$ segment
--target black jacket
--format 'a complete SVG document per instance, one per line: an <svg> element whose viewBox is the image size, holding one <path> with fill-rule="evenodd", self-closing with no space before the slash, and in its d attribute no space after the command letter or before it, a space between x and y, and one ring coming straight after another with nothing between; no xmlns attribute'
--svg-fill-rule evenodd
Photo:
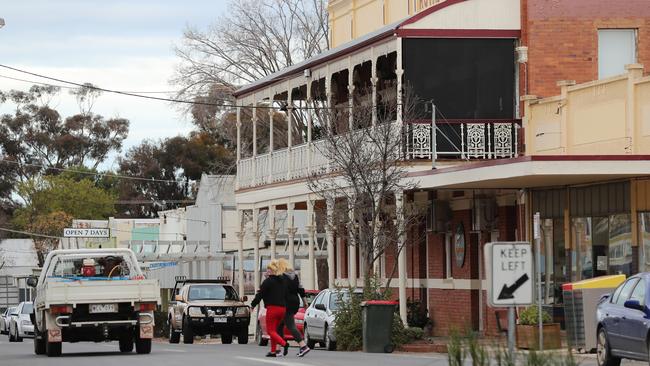
<svg viewBox="0 0 650 366"><path fill-rule="evenodd" d="M279 276L271 275L263 281L256 295L251 304L252 307L257 306L263 299L265 307L272 305L286 307L287 287L285 276Z"/></svg>
<svg viewBox="0 0 650 366"><path fill-rule="evenodd" d="M286 302L287 312L293 313L297 313L299 309L300 305L300 298L305 298L305 291L301 284L297 275L293 272L289 272L284 274L286 285L287 283L287 297Z"/></svg>

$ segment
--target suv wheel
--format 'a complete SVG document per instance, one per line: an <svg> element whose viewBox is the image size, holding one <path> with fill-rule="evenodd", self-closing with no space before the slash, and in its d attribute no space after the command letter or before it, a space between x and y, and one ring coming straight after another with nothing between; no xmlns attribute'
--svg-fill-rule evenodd
<svg viewBox="0 0 650 366"><path fill-rule="evenodd" d="M325 328L324 337L324 344L325 348L329 351L333 351L336 350L336 342L334 342L331 338L332 334L330 329L326 324Z"/></svg>
<svg viewBox="0 0 650 366"><path fill-rule="evenodd" d="M171 317L168 321L169 329L169 343L174 344L178 344L180 341L180 337L181 333L177 331L173 328Z"/></svg>
<svg viewBox="0 0 650 366"><path fill-rule="evenodd" d="M308 328L306 322L304 325L304 340L307 345L310 349L314 349L316 346L316 342L310 338L308 331Z"/></svg>
<svg viewBox="0 0 650 366"><path fill-rule="evenodd" d="M268 344L268 340L263 338L262 333L261 326L259 322L257 324L255 336L256 342L259 346L267 346Z"/></svg>
<svg viewBox="0 0 650 366"><path fill-rule="evenodd" d="M223 333L222 332L221 337L222 344L231 344L233 340L233 336L232 333Z"/></svg>
<svg viewBox="0 0 650 366"><path fill-rule="evenodd" d="M599 366L619 366L622 359L612 356L610 352L610 348L606 332L604 328L602 328L598 331L597 348L597 362Z"/></svg>
<svg viewBox="0 0 650 366"><path fill-rule="evenodd" d="M248 344L249 338L248 331L249 330L245 328L241 330L240 329L238 336L237 335L238 344Z"/></svg>
<svg viewBox="0 0 650 366"><path fill-rule="evenodd" d="M186 344L193 344L194 340L194 333L192 330L190 322L188 318L184 317L183 320L182 330L183 338L183 342Z"/></svg>

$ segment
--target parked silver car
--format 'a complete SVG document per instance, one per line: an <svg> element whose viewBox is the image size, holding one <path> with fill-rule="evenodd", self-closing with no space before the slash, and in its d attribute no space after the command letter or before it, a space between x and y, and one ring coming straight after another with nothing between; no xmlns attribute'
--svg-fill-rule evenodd
<svg viewBox="0 0 650 366"><path fill-rule="evenodd" d="M14 312L16 308L17 307L8 307L0 316L0 334L1 334L5 335L10 333L9 332L10 314Z"/></svg>
<svg viewBox="0 0 650 366"><path fill-rule="evenodd" d="M23 338L28 337L34 337L34 327L32 323L30 315L33 313L33 302L21 302L18 306L15 312L11 315L9 333L9 342L22 342Z"/></svg>
<svg viewBox="0 0 650 366"><path fill-rule="evenodd" d="M304 334L305 340L310 348L314 348L317 342L323 346L328 350L336 350L336 339L334 333L334 327L336 320L336 314L341 300L345 301L350 298L349 290L337 290L327 289L320 292L310 305L305 314L304 323ZM354 295L361 296L362 290L355 290Z"/></svg>

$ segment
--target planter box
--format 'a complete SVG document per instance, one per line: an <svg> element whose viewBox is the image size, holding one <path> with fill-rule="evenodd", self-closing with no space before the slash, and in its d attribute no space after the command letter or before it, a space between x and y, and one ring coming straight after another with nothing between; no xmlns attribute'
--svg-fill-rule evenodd
<svg viewBox="0 0 650 366"><path fill-rule="evenodd" d="M537 325L516 325L516 346L520 349L539 349L539 336L538 338L539 331ZM561 348L561 342L560 323L543 324L543 340L544 350Z"/></svg>

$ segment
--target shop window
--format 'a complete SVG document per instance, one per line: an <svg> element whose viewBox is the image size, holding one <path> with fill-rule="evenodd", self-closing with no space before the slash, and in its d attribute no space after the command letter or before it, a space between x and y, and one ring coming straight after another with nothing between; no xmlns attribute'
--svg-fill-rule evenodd
<svg viewBox="0 0 650 366"><path fill-rule="evenodd" d="M567 275L566 257L563 222L563 219L557 218L555 219L542 219L542 241L541 241L542 265L543 297L546 304L559 304L563 302L561 284L568 282Z"/></svg>
<svg viewBox="0 0 650 366"><path fill-rule="evenodd" d="M573 239L573 247L571 252L572 274L572 280L581 280L609 274L624 274L628 276L632 274L632 264L633 260L631 232L631 217L627 214L615 214L615 215L591 217L573 218L571 228Z"/></svg>
<svg viewBox="0 0 650 366"><path fill-rule="evenodd" d="M602 29L598 31L598 61L599 79L613 76L625 73L625 65L636 63L636 29Z"/></svg>

